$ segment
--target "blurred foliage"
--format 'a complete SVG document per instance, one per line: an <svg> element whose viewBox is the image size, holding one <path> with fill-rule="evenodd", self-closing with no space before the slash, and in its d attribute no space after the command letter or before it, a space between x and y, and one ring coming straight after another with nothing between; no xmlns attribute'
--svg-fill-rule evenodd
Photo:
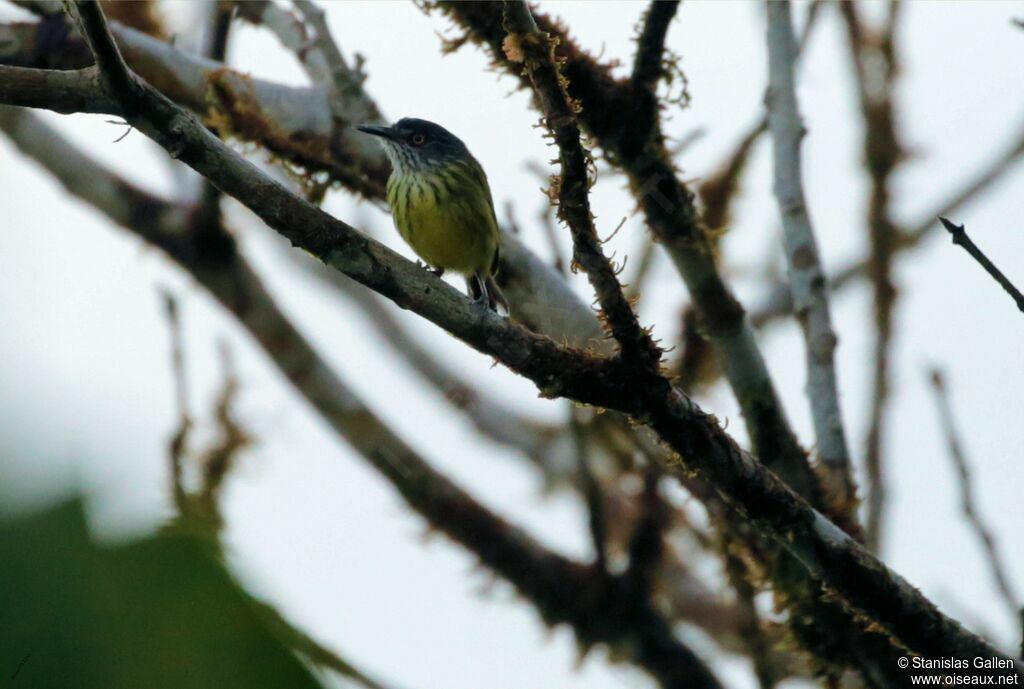
<svg viewBox="0 0 1024 689"><path fill-rule="evenodd" d="M81 501L72 501L39 514L0 524L0 689L144 689L316 688L322 686L265 624L255 602L242 590L219 560L215 544L174 526L157 535L127 545L109 546L95 543L89 535Z"/></svg>

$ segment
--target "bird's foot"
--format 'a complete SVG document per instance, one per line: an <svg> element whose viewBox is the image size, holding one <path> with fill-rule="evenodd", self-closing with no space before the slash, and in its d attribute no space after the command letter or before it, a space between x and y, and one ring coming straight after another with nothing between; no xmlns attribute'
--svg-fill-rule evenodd
<svg viewBox="0 0 1024 689"><path fill-rule="evenodd" d="M490 302L489 296L485 293L473 298L474 307L483 313L494 310L493 306Z"/></svg>
<svg viewBox="0 0 1024 689"><path fill-rule="evenodd" d="M443 277L445 270L444 268L435 268L430 270L433 274L439 278Z"/></svg>

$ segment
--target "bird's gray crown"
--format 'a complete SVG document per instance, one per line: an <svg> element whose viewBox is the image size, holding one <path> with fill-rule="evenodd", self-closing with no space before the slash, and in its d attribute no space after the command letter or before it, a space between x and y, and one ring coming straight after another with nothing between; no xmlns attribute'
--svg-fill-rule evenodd
<svg viewBox="0 0 1024 689"><path fill-rule="evenodd" d="M356 128L361 131L378 137L384 146L386 152L393 165L404 170L417 170L430 165L444 164L471 156L463 141L440 125L423 119L406 117L389 127L372 125L363 125Z"/></svg>

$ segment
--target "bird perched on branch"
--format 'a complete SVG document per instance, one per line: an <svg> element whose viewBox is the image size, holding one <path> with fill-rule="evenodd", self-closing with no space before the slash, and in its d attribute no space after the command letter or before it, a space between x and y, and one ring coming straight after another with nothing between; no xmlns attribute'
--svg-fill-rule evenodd
<svg viewBox="0 0 1024 689"><path fill-rule="evenodd" d="M487 177L481 166L461 140L440 125L422 119L404 118L391 126L359 125L358 130L379 138L393 169L387 184L387 199L398 232L421 259L434 268L438 276L450 269L465 276L469 293L479 303L495 310L499 304L507 313L509 305L494 280L499 256L499 232Z"/></svg>

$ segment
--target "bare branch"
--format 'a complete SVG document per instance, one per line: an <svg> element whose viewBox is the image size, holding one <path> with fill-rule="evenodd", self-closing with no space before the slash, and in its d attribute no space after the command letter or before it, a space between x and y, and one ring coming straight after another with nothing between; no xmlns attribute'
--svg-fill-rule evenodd
<svg viewBox="0 0 1024 689"><path fill-rule="evenodd" d="M706 225L713 230L728 226L732 202L739 185L739 178L745 170L750 156L762 134L768 131L768 115L763 113L739 140L731 153L699 187L698 192L703 203L703 218ZM807 11L807 19L801 32L794 59L797 68L804 50L821 14L823 0L812 0ZM766 88L765 99L769 95Z"/></svg>
<svg viewBox="0 0 1024 689"><path fill-rule="evenodd" d="M42 107L63 114L78 112L120 114L120 106L99 88L99 74L94 68L75 71L40 70L0 65L0 103L16 106L38 108Z"/></svg>
<svg viewBox="0 0 1024 689"><path fill-rule="evenodd" d="M984 521L975 504L973 480L957 427L956 420L948 396L945 378L941 370L932 366L928 373L934 394L938 411L940 426L944 433L950 457L957 472L960 491L962 510L967 521L980 542L996 586L1008 610L1018 619L1021 608L1021 601L1014 590L1004 562L996 543L996 539L992 530Z"/></svg>
<svg viewBox="0 0 1024 689"><path fill-rule="evenodd" d="M332 76L324 53L310 37L305 23L297 16L272 0L251 0L237 3L239 17L252 24L262 26L271 32L283 46L293 53L303 67L307 75L314 84L332 84Z"/></svg>
<svg viewBox="0 0 1024 689"><path fill-rule="evenodd" d="M308 25L312 27L315 33L314 45L326 64L330 80L332 109L336 117L347 122L361 122L380 121L381 114L372 100L368 98L363 89L364 76L356 69L350 68L330 32L324 11L311 0L295 0L295 6L303 15ZM350 104L359 104L367 106L363 112L352 112Z"/></svg>
<svg viewBox="0 0 1024 689"><path fill-rule="evenodd" d="M774 161L774 190L782 219L784 240L796 313L804 334L808 382L807 388L819 454L829 498L837 501L836 508L849 514L851 522L855 522L856 494L839 401L838 384L834 360L837 338L832 326L826 283L818 252L817 242L808 212L803 190L800 145L804 130L798 107L795 82L796 43L792 26L789 0L767 2L768 19L767 38L769 66L768 118L773 141Z"/></svg>
<svg viewBox="0 0 1024 689"><path fill-rule="evenodd" d="M1020 311L1024 312L1024 296L1012 283L973 242L968 236L963 225L956 225L944 217L940 217L939 220L952 237L953 243L961 247L984 268L984 269L1012 298Z"/></svg>

